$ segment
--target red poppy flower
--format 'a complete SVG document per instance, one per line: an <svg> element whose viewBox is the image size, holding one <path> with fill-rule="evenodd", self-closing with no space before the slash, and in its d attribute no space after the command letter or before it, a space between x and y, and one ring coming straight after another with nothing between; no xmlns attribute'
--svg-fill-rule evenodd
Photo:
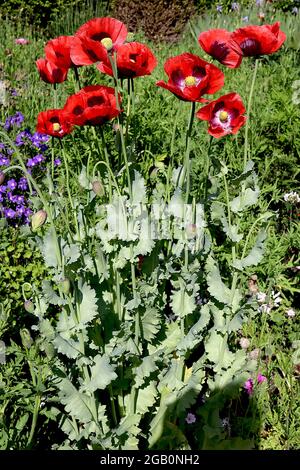
<svg viewBox="0 0 300 470"><path fill-rule="evenodd" d="M59 67L67 69L74 65L72 61L70 56L71 46L73 40L73 36L60 36L52 40L48 41L45 47L45 55L46 59L50 61Z"/></svg>
<svg viewBox="0 0 300 470"><path fill-rule="evenodd" d="M236 68L240 66L242 59L242 52L240 48L237 44L233 43L231 39L231 33L224 29L212 29L199 34L198 41L200 45L205 52L224 65L230 68Z"/></svg>
<svg viewBox="0 0 300 470"><path fill-rule="evenodd" d="M190 53L184 53L178 56L169 58L164 65L164 69L169 78L168 83L158 80L157 85L169 90L179 98L185 101L195 101L199 102L208 101L201 98L203 94L212 94L219 90L224 84L224 76L223 72L213 65L203 60L199 57Z"/></svg>
<svg viewBox="0 0 300 470"><path fill-rule="evenodd" d="M252 26L248 26L238 29L232 33L231 38L240 48L244 56L255 56L267 54L271 54L277 51L285 41L286 37L285 33L280 30L280 22L277 22L272 25Z"/></svg>
<svg viewBox="0 0 300 470"><path fill-rule="evenodd" d="M132 78L146 75L150 75L157 64L157 60L151 50L146 46L137 42L126 43L118 47L116 56L118 73L118 78ZM106 63L102 62L96 66L102 72L113 76L113 72L110 63Z"/></svg>
<svg viewBox="0 0 300 470"><path fill-rule="evenodd" d="M52 62L46 59L41 58L36 61L36 65L38 69L38 71L42 80L48 83L54 84L57 83L61 83L65 81L67 77L68 70L69 69L60 67Z"/></svg>
<svg viewBox="0 0 300 470"><path fill-rule="evenodd" d="M96 85L94 86L88 86L68 98L63 109L71 123L78 126L89 125L100 125L116 117L120 112L117 105L114 88L105 86ZM121 98L119 94L119 103L121 102Z"/></svg>
<svg viewBox="0 0 300 470"><path fill-rule="evenodd" d="M75 33L76 40L73 42L71 50L71 57L73 62L77 65L87 65L107 59L107 51L112 51L117 49L126 40L127 34L127 28L121 21L108 17L103 18L95 18L82 25Z"/></svg>
<svg viewBox="0 0 300 470"><path fill-rule="evenodd" d="M229 94L222 96L218 99L211 102L199 110L196 115L199 119L208 121L209 125L208 131L213 137L219 138L228 134L236 134L242 125L244 125L247 117L243 116L246 110L241 98L237 93L229 93Z"/></svg>
<svg viewBox="0 0 300 470"><path fill-rule="evenodd" d="M44 111L39 113L37 120L37 126L36 128L37 132L61 138L68 134L72 132L73 128L69 121L67 116L62 109L55 109L51 110Z"/></svg>

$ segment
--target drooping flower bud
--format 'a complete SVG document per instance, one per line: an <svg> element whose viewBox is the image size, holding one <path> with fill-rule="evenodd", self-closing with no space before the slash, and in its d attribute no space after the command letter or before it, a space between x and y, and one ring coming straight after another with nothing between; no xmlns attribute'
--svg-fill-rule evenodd
<svg viewBox="0 0 300 470"><path fill-rule="evenodd" d="M46 211L42 210L37 211L32 217L31 222L32 230L35 231L44 224L47 218L47 215Z"/></svg>
<svg viewBox="0 0 300 470"><path fill-rule="evenodd" d="M70 285L70 280L67 278L63 278L65 279L61 279L59 283L62 291L63 293L68 294L70 291L71 283Z"/></svg>
<svg viewBox="0 0 300 470"><path fill-rule="evenodd" d="M3 184L3 183L5 179L5 175L1 170L0 173L0 185Z"/></svg>
<svg viewBox="0 0 300 470"><path fill-rule="evenodd" d="M191 239L196 237L197 233L197 228L196 224L188 224L186 227L186 235L188 239Z"/></svg>
<svg viewBox="0 0 300 470"><path fill-rule="evenodd" d="M105 194L103 186L100 181L97 180L92 183L92 189L95 194L102 197Z"/></svg>
<svg viewBox="0 0 300 470"><path fill-rule="evenodd" d="M24 307L27 312L33 314L34 312L34 308L35 310L33 302L30 300L26 300L24 303Z"/></svg>

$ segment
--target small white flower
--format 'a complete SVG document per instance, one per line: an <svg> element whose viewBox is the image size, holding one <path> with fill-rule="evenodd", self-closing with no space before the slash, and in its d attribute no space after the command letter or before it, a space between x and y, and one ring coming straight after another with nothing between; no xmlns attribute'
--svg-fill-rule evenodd
<svg viewBox="0 0 300 470"><path fill-rule="evenodd" d="M286 315L291 318L294 317L295 317L296 313L291 307L290 310L289 308L286 312Z"/></svg>
<svg viewBox="0 0 300 470"><path fill-rule="evenodd" d="M282 301L282 297L281 299L280 294L279 292L275 293L276 292L272 291L272 295L274 307L278 307Z"/></svg>
<svg viewBox="0 0 300 470"><path fill-rule="evenodd" d="M268 304L262 304L259 308L258 310L260 311L258 312L265 313L269 314L271 311L271 306Z"/></svg>
<svg viewBox="0 0 300 470"><path fill-rule="evenodd" d="M285 201L290 203L295 204L300 203L300 197L298 193L294 191L292 191L288 193L283 194L285 195L283 196Z"/></svg>
<svg viewBox="0 0 300 470"><path fill-rule="evenodd" d="M262 292L258 292L256 296L258 302L262 303L265 302L267 295L267 294Z"/></svg>

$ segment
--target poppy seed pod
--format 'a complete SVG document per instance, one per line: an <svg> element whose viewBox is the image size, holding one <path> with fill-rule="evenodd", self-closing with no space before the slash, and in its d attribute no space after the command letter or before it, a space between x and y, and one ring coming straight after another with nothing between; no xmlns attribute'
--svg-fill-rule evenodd
<svg viewBox="0 0 300 470"><path fill-rule="evenodd" d="M5 179L5 175L1 170L0 173L0 185L3 184L3 183Z"/></svg>
<svg viewBox="0 0 300 470"><path fill-rule="evenodd" d="M42 210L37 211L32 217L31 222L32 230L35 231L44 224L47 218L47 215L46 211Z"/></svg>

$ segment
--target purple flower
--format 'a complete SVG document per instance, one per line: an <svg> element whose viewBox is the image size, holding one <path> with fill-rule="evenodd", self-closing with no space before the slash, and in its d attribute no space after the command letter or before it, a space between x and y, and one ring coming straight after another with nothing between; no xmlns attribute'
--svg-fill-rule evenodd
<svg viewBox="0 0 300 470"><path fill-rule="evenodd" d="M10 91L11 95L15 97L19 96L19 95L16 89L12 88Z"/></svg>
<svg viewBox="0 0 300 470"><path fill-rule="evenodd" d="M262 6L263 2L263 0L256 0L256 5L258 6Z"/></svg>
<svg viewBox="0 0 300 470"><path fill-rule="evenodd" d="M25 177L24 177L20 178L20 179L18 183L18 188L24 191L26 191L28 189L28 185L27 180Z"/></svg>
<svg viewBox="0 0 300 470"><path fill-rule="evenodd" d="M13 190L17 188L17 182L13 179L9 179L11 180L7 181L7 185L9 189Z"/></svg>
<svg viewBox="0 0 300 470"><path fill-rule="evenodd" d="M7 118L4 125L4 129L7 131L9 131L12 127L17 126L15 127L20 127L23 121L24 121L24 117L22 113L18 111L16 114Z"/></svg>
<svg viewBox="0 0 300 470"><path fill-rule="evenodd" d="M216 9L218 13L219 12L222 12L222 5L217 5Z"/></svg>
<svg viewBox="0 0 300 470"><path fill-rule="evenodd" d="M250 17L246 16L242 18L242 21L245 22L249 22L249 18Z"/></svg>
<svg viewBox="0 0 300 470"><path fill-rule="evenodd" d="M33 145L38 148L44 147L45 151L49 147L42 145L49 141L49 137L50 138L48 135L39 133L40 132L35 132L31 137L30 139Z"/></svg>
<svg viewBox="0 0 300 470"><path fill-rule="evenodd" d="M244 387L250 397L253 393L253 382L252 378L250 378L244 383Z"/></svg>
<svg viewBox="0 0 300 470"><path fill-rule="evenodd" d="M19 216L23 216L25 214L25 210L26 210L24 206L22 204L21 206L17 206L16 209L16 211Z"/></svg>
<svg viewBox="0 0 300 470"><path fill-rule="evenodd" d="M25 144L26 139L30 139L32 135L31 136L31 132L27 129L25 130L20 132L16 137L15 142L16 146L21 146Z"/></svg>
<svg viewBox="0 0 300 470"><path fill-rule="evenodd" d="M54 166L58 166L61 165L61 160L58 158L57 157L54 161Z"/></svg>
<svg viewBox="0 0 300 470"><path fill-rule="evenodd" d="M259 373L257 377L257 381L259 385L260 384L268 380L267 379L267 378L261 374Z"/></svg>
<svg viewBox="0 0 300 470"><path fill-rule="evenodd" d="M297 15L299 10L298 9L297 7L293 7L292 12L292 14Z"/></svg>
<svg viewBox="0 0 300 470"><path fill-rule="evenodd" d="M10 208L4 208L3 210L5 217L9 219L13 219L14 218L16 214L14 210Z"/></svg>
<svg viewBox="0 0 300 470"><path fill-rule="evenodd" d="M45 157L41 154L36 155L34 158L33 158L36 163L37 164L42 163L45 159Z"/></svg>
<svg viewBox="0 0 300 470"><path fill-rule="evenodd" d="M196 422L196 416L192 413L188 413L185 419L185 420L187 423L188 424L192 424Z"/></svg>
<svg viewBox="0 0 300 470"><path fill-rule="evenodd" d="M34 167L36 164L35 160L33 159L35 158L31 158L27 160L26 166L30 168L30 167Z"/></svg>
<svg viewBox="0 0 300 470"><path fill-rule="evenodd" d="M239 9L239 4L237 2L233 2L231 6L231 9L234 11L238 11Z"/></svg>
<svg viewBox="0 0 300 470"><path fill-rule="evenodd" d="M0 166L8 166L10 165L10 161L8 157L6 157L1 154L0 159Z"/></svg>
<svg viewBox="0 0 300 470"><path fill-rule="evenodd" d="M0 193L5 193L7 189L6 185L0 185Z"/></svg>

